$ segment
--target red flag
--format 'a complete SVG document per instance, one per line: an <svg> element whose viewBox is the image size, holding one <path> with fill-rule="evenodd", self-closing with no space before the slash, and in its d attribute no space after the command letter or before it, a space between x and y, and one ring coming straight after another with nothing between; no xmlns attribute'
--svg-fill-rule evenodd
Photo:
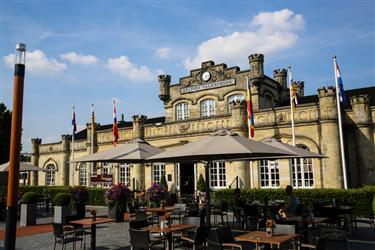
<svg viewBox="0 0 375 250"><path fill-rule="evenodd" d="M113 144L116 145L118 141L118 129L117 120L116 109L115 100L113 100L113 116L114 120L113 127Z"/></svg>
<svg viewBox="0 0 375 250"><path fill-rule="evenodd" d="M252 139L254 136L254 116L252 104L251 95L250 83L248 79L247 80L247 105L248 121L249 131L249 135Z"/></svg>

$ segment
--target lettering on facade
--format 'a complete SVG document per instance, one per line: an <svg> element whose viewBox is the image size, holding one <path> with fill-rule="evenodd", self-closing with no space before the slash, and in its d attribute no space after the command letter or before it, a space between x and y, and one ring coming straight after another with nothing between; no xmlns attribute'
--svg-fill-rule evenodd
<svg viewBox="0 0 375 250"><path fill-rule="evenodd" d="M217 88L226 86L235 85L235 79L228 79L226 80L209 83L206 83L199 85L189 87L181 88L181 94L187 93L196 92L209 89Z"/></svg>

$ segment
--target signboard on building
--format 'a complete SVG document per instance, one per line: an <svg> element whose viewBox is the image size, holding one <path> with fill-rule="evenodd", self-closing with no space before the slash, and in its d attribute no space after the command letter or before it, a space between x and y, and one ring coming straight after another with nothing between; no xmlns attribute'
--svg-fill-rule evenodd
<svg viewBox="0 0 375 250"><path fill-rule="evenodd" d="M91 180L90 178L91 184L96 185L100 185L98 184L105 185L112 185L113 181L113 175L98 175L94 176L91 176Z"/></svg>
<svg viewBox="0 0 375 250"><path fill-rule="evenodd" d="M187 93L196 92L204 90L222 87L231 85L235 85L235 79L226 79L226 80L208 83L204 83L200 85L191 86L183 88L181 88L181 94Z"/></svg>

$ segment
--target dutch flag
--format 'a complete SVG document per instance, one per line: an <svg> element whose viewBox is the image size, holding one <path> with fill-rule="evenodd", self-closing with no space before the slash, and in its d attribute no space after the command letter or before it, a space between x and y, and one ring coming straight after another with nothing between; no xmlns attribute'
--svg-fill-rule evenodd
<svg viewBox="0 0 375 250"><path fill-rule="evenodd" d="M335 71L336 87L336 91L339 91L339 98L341 103L345 103L346 101L344 90L343 84L339 67L336 61L336 57L334 57L334 65Z"/></svg>

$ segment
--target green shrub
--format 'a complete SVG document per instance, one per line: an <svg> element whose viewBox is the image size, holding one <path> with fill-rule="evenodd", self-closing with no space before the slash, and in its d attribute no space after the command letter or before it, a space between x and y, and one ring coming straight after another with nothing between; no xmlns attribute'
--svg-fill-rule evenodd
<svg viewBox="0 0 375 250"><path fill-rule="evenodd" d="M165 175L162 175L160 181L159 186L164 188L168 188L168 187Z"/></svg>
<svg viewBox="0 0 375 250"><path fill-rule="evenodd" d="M39 194L34 192L25 192L27 193L23 194L22 199L22 203L25 204L34 204L38 202L39 198L40 198L43 196Z"/></svg>
<svg viewBox="0 0 375 250"><path fill-rule="evenodd" d="M67 193L60 193L56 195L54 199L54 205L57 206L67 206L71 204L73 197L71 194Z"/></svg>
<svg viewBox="0 0 375 250"><path fill-rule="evenodd" d="M207 191L206 190L206 183L204 179L202 174L200 174L197 184L197 190L203 192Z"/></svg>
<svg viewBox="0 0 375 250"><path fill-rule="evenodd" d="M355 211L358 216L367 216L375 206L373 199L374 199L375 189L367 187L362 188L348 189L349 190L339 189L298 189L294 190L295 193L299 198L304 207L307 208L312 207L315 202L330 202L334 197L338 202L338 203L351 205L355 207ZM286 200L286 195L284 189L242 189L241 195L245 202L249 205L252 201L257 200L264 202L267 200L278 200L276 199ZM229 204L233 204L234 198L234 189L217 190L214 195L214 200L218 201L221 200L227 201Z"/></svg>
<svg viewBox="0 0 375 250"><path fill-rule="evenodd" d="M91 188L88 188L89 194L89 199L87 204L94 205L102 206L106 206L105 195L106 189L93 187L89 187Z"/></svg>

